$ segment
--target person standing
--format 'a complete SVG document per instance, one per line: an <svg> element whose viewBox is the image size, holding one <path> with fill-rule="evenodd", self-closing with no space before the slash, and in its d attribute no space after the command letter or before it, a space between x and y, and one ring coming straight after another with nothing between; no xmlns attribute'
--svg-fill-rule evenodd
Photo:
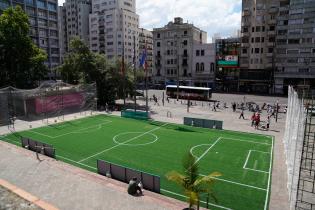
<svg viewBox="0 0 315 210"><path fill-rule="evenodd" d="M269 130L270 124L270 116L268 115L267 120L267 124L266 127L267 125L267 130Z"/></svg>
<svg viewBox="0 0 315 210"><path fill-rule="evenodd" d="M255 122L255 113L253 113L252 117L251 115L251 119L252 123L251 121L251 127L253 127Z"/></svg>

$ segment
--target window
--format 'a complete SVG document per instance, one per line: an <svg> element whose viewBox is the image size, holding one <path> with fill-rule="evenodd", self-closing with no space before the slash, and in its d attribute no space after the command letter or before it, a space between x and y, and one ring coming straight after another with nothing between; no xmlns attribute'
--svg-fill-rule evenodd
<svg viewBox="0 0 315 210"><path fill-rule="evenodd" d="M214 72L214 65L213 61L210 65L210 71L213 72Z"/></svg>
<svg viewBox="0 0 315 210"><path fill-rule="evenodd" d="M201 56L204 56L205 55L205 51L203 50L201 50Z"/></svg>
<svg viewBox="0 0 315 210"><path fill-rule="evenodd" d="M160 47L160 42L157 42L157 47Z"/></svg>
<svg viewBox="0 0 315 210"><path fill-rule="evenodd" d="M245 48L243 48L242 51L243 54L247 54L247 49Z"/></svg>
<svg viewBox="0 0 315 210"><path fill-rule="evenodd" d="M300 39L288 39L288 44L299 44L300 43Z"/></svg>
<svg viewBox="0 0 315 210"><path fill-rule="evenodd" d="M259 48L255 48L255 54L258 54L259 52Z"/></svg>
<svg viewBox="0 0 315 210"><path fill-rule="evenodd" d="M256 37L255 40L256 43L260 43L260 37Z"/></svg>
<svg viewBox="0 0 315 210"><path fill-rule="evenodd" d="M40 8L44 8L45 10L46 7L45 2L41 1L38 0L37 3L37 7Z"/></svg>
<svg viewBox="0 0 315 210"><path fill-rule="evenodd" d="M196 72L199 72L199 63L196 63Z"/></svg>
<svg viewBox="0 0 315 210"><path fill-rule="evenodd" d="M186 40L184 40L183 43L184 46L187 46L188 45L188 41Z"/></svg>
<svg viewBox="0 0 315 210"><path fill-rule="evenodd" d="M271 48L268 48L268 53L273 53L273 50L275 49Z"/></svg>
<svg viewBox="0 0 315 210"><path fill-rule="evenodd" d="M184 31L184 35L187 35L187 31Z"/></svg>
<svg viewBox="0 0 315 210"><path fill-rule="evenodd" d="M196 56L200 56L200 50L196 50Z"/></svg>
<svg viewBox="0 0 315 210"><path fill-rule="evenodd" d="M261 27L260 26L256 26L256 32L260 32Z"/></svg>
<svg viewBox="0 0 315 210"><path fill-rule="evenodd" d="M51 3L49 1L48 6L48 10L52 11L56 11L57 6L55 5L57 4Z"/></svg>
<svg viewBox="0 0 315 210"><path fill-rule="evenodd" d="M201 63L200 66L200 71L202 71L203 73L204 69L204 63Z"/></svg>
<svg viewBox="0 0 315 210"><path fill-rule="evenodd" d="M255 28L253 26L252 28L252 32L255 32Z"/></svg>
<svg viewBox="0 0 315 210"><path fill-rule="evenodd" d="M262 47L261 49L261 53L265 52L264 51Z"/></svg>
<svg viewBox="0 0 315 210"><path fill-rule="evenodd" d="M29 5L33 5L34 4L33 0L25 0L25 3ZM8 4L8 6L9 6L9 5Z"/></svg>
<svg viewBox="0 0 315 210"><path fill-rule="evenodd" d="M158 33L157 36L157 38L160 38L160 33Z"/></svg>

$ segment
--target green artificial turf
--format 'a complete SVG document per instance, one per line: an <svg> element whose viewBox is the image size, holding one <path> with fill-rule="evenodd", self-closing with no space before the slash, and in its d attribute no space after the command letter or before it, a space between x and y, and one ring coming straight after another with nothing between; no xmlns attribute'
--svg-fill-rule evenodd
<svg viewBox="0 0 315 210"><path fill-rule="evenodd" d="M204 176L216 171L222 174L216 182L213 189L218 200L217 204L210 197L210 209L268 209L270 190L272 159L272 148L273 141L272 137L241 132L213 130L153 121L144 121L104 115L90 117L20 132L20 135L53 145L56 149L57 159L96 172L96 159L104 160L138 170L157 175L161 177L161 193L178 199L185 200L182 189L173 183L166 180L165 175L168 171L176 170L182 173L182 158L187 151L191 151L198 161L200 168L199 173ZM11 134L1 140L21 145L17 135ZM204 199L202 205L205 206Z"/></svg>

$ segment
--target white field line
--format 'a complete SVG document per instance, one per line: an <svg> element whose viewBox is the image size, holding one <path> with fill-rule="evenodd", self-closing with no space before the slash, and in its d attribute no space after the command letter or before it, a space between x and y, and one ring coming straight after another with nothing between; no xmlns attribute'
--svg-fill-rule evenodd
<svg viewBox="0 0 315 210"><path fill-rule="evenodd" d="M246 168L246 166L244 169L258 172L269 174L269 172L267 171L259 170L250 168Z"/></svg>
<svg viewBox="0 0 315 210"><path fill-rule="evenodd" d="M251 143L258 144L267 145L271 146L271 144L260 142L251 141L239 139L230 138L222 137L222 139L228 140L239 141Z"/></svg>
<svg viewBox="0 0 315 210"><path fill-rule="evenodd" d="M251 151L260 152L261 153L270 154L270 152L267 152L255 150L251 150Z"/></svg>
<svg viewBox="0 0 315 210"><path fill-rule="evenodd" d="M104 150L90 156L79 161L77 162L81 162L80 163L91 158L101 154L105 152L109 151L124 144L128 143L134 140L147 134L157 130L163 127L164 126L168 125L170 123L166 123L162 125L161 126L148 131L132 138L128 140L123 142L120 144L116 144L116 145Z"/></svg>
<svg viewBox="0 0 315 210"><path fill-rule="evenodd" d="M268 202L270 187L271 173L272 169L273 155L273 149L274 141L274 137L272 137L271 155L270 161L269 172L268 182L267 191L265 202L265 205L264 210L267 210L268 208Z"/></svg>
<svg viewBox="0 0 315 210"><path fill-rule="evenodd" d="M210 146L213 144L201 144L197 145L193 147L190 149L190 153L196 158L199 158L197 156L193 154L193 150L198 147L203 146Z"/></svg>
<svg viewBox="0 0 315 210"><path fill-rule="evenodd" d="M58 155L55 156L58 157L62 159L67 160L74 163L87 167L92 169L97 170L97 168L93 167L90 166L85 164L81 163L78 162L65 157Z"/></svg>
<svg viewBox="0 0 315 210"><path fill-rule="evenodd" d="M245 169L250 156L252 150L249 150L246 160L243 166L243 169Z"/></svg>
<svg viewBox="0 0 315 210"><path fill-rule="evenodd" d="M213 179L218 180L224 182L231 183L237 185L243 186L246 187L260 190L264 191L268 191L267 190L262 188L250 185L240 183L228 180L227 180L220 178L216 177L212 177ZM207 175L199 174L201 176L205 176Z"/></svg>
<svg viewBox="0 0 315 210"><path fill-rule="evenodd" d="M267 154L271 154L268 152L266 152L254 150L249 150L246 160L244 164L243 169L248 170L259 172L264 173L268 173L270 172L266 171L250 168L246 167L247 164L251 153L253 151Z"/></svg>
<svg viewBox="0 0 315 210"><path fill-rule="evenodd" d="M189 197L173 192L163 189L160 189L160 190L170 194L172 194L180 197L187 198ZM217 205L209 202L208 204L215 207L222 208L220 209L232 210L231 208L227 208L223 206ZM207 204L207 202L203 201L199 201L202 203Z"/></svg>
<svg viewBox="0 0 315 210"><path fill-rule="evenodd" d="M68 135L74 133L80 133L80 131L86 130L91 128L98 127L98 129L100 129L102 125L108 124L112 122L113 121L108 121L104 123L102 123L95 125L85 128L80 129L73 131L72 131L68 133L63 134L55 136L52 136L48 135L38 132L31 130L27 130L25 131L30 132L40 135L53 139L63 136Z"/></svg>
<svg viewBox="0 0 315 210"><path fill-rule="evenodd" d="M210 150L211 148L215 146L217 142L222 138L220 137L204 152L198 159L197 159L193 165L197 164Z"/></svg>

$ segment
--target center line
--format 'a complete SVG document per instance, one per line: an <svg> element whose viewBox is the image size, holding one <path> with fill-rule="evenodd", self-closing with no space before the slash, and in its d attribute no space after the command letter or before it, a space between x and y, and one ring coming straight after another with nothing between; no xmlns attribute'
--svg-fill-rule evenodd
<svg viewBox="0 0 315 210"><path fill-rule="evenodd" d="M83 159L79 161L78 162L80 163L91 158L103 153L111 150L122 145L130 142L133 141L133 140L143 136L147 134L157 130L163 127L164 126L168 125L170 123L166 123L161 126L148 131L144 133L134 137L124 142L121 143L123 144L118 144L102 151L100 151L100 152Z"/></svg>

